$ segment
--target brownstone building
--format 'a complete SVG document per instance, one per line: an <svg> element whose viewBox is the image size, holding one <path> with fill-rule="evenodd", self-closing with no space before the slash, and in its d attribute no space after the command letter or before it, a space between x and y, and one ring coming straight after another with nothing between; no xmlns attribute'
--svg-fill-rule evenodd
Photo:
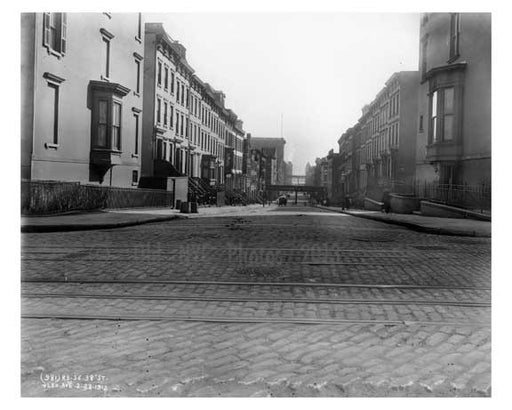
<svg viewBox="0 0 512 410"><path fill-rule="evenodd" d="M375 99L362 109L362 115L357 124L347 130L338 140L340 159L334 175L334 184L339 185L332 189L339 193L361 196L371 193L375 196L384 189L388 188L393 190L412 189L415 179L416 149L417 96L419 81L419 75L417 71L401 71L393 74L385 84L384 88L380 90Z"/></svg>
<svg viewBox="0 0 512 410"><path fill-rule="evenodd" d="M425 13L421 16L420 39L420 86L418 100L417 156L416 177L420 181L451 185L470 184L490 184L491 176L491 13Z"/></svg>

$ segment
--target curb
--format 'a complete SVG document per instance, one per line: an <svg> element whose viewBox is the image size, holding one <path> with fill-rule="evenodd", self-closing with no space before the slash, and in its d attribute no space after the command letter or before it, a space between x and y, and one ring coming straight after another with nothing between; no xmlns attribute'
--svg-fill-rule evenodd
<svg viewBox="0 0 512 410"><path fill-rule="evenodd" d="M183 218L178 215L169 215L171 216L157 217L145 220L139 220L122 222L112 223L102 223L80 224L47 225L33 225L27 224L21 226L21 233L38 233L63 232L93 230L104 229L111 229L127 227L151 223L168 221Z"/></svg>
<svg viewBox="0 0 512 410"><path fill-rule="evenodd" d="M492 235L483 235L479 234L475 231L468 232L466 231L459 231L442 228L438 228L428 227L416 224L409 222L396 220L384 219L370 215L360 214L355 214L350 212L334 210L330 208L317 205L317 207L326 210L333 212L341 213L352 216L376 221L389 224L401 226L416 231L424 233L440 235L456 236L467 237L477 237L490 238Z"/></svg>

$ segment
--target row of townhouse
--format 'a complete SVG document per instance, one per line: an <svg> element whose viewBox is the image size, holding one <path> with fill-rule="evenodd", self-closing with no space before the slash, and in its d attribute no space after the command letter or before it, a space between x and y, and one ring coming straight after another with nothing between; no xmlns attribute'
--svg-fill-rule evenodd
<svg viewBox="0 0 512 410"><path fill-rule="evenodd" d="M208 186L222 185L230 189L243 188L242 167L245 134L242 120L224 104L225 95L200 79L186 60L186 48L166 33L161 23L145 23L143 13L22 13L21 18L21 175L22 181L50 181L77 182L81 184L127 188L168 188L167 179L174 177L198 178Z"/></svg>
<svg viewBox="0 0 512 410"><path fill-rule="evenodd" d="M325 158L316 160L333 184L329 189L329 200L340 201L346 195L377 198L385 188L396 192L426 195L418 190L420 186L447 187L452 190L461 187L485 187L485 192L490 195L491 162L491 14L473 13L423 13L421 17L419 71L403 71L394 73L373 101L363 107L362 114L357 123L342 134L338 141L339 153L330 152Z"/></svg>

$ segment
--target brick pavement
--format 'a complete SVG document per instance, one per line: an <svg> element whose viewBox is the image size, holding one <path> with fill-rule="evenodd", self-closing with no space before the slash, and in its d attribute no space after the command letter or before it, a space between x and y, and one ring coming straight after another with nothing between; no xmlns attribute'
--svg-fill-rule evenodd
<svg viewBox="0 0 512 410"><path fill-rule="evenodd" d="M354 325L333 325L215 324L195 322L145 322L64 321L24 319L22 323L22 350L28 355L22 364L22 389L27 396L246 396L404 396L485 396L490 394L490 337L488 332L474 327ZM105 391L57 387L44 388L41 379L53 374L92 374L104 376ZM463 348L468 344L472 346L470 355Z"/></svg>
<svg viewBox="0 0 512 410"><path fill-rule="evenodd" d="M64 396L106 395L111 396L267 396L447 396L490 395L490 308L401 304L343 304L241 301L229 302L170 300L22 298L22 312L99 312L194 316L205 315L233 318L262 316L272 319L300 317L355 320L398 320L403 324L331 324L327 325L210 323L174 321L122 321L22 319L22 391L24 395ZM187 280L273 282L302 282L311 286L273 286L174 284L62 284L22 283L22 292L72 291L133 295L177 294L201 296L355 298L382 300L415 300L490 301L490 240L485 238L461 238L423 234L347 216L298 213L294 215L269 211L266 216L201 218L112 230L22 235L22 280ZM316 286L323 283L439 286L439 289L355 288ZM64 373L82 379L77 381L52 386L51 376ZM451 325L419 324L413 323L449 320ZM89 387L83 380L86 374L97 376Z"/></svg>

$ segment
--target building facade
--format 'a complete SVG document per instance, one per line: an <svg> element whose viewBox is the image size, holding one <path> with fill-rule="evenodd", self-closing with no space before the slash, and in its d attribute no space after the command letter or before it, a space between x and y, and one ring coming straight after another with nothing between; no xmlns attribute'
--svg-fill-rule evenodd
<svg viewBox="0 0 512 410"><path fill-rule="evenodd" d="M305 167L305 185L312 186L314 186L315 182L315 166L310 164L308 161Z"/></svg>
<svg viewBox="0 0 512 410"><path fill-rule="evenodd" d="M259 149L266 153L266 155L274 157L276 163L275 164L276 171L275 176L275 181L273 184L281 185L285 184L285 179L286 167L284 157L284 149L286 142L284 138L257 138L253 137L251 140L251 146L257 149Z"/></svg>
<svg viewBox="0 0 512 410"><path fill-rule="evenodd" d="M224 107L225 94L200 79L186 60L186 50L184 46L171 38L160 23L147 23L145 27L145 52L144 79L146 86L144 94L144 109L147 114L144 118L142 174L147 184L153 186L163 179L178 176L200 179L208 186L228 185L241 187L241 183L244 131L242 122L233 111Z"/></svg>
<svg viewBox="0 0 512 410"><path fill-rule="evenodd" d="M391 76L375 99L363 109L363 114L359 122L360 128L356 133L355 137L359 146L359 155L358 162L364 165L364 175L359 178L359 190L363 192L376 187L396 189L400 186L411 186L415 179L416 130L417 118L417 96L419 80L419 75L417 71L404 71L395 73ZM354 168L362 168L356 164Z"/></svg>
<svg viewBox="0 0 512 410"><path fill-rule="evenodd" d="M141 13L21 13L21 179L33 181L42 180L66 181L122 187L136 186L140 176L143 78L142 73L144 49L144 22Z"/></svg>
<svg viewBox="0 0 512 410"><path fill-rule="evenodd" d="M418 181L452 185L490 183L491 177L491 13L425 13L421 16L420 35L420 87L418 97L417 161L416 172Z"/></svg>

